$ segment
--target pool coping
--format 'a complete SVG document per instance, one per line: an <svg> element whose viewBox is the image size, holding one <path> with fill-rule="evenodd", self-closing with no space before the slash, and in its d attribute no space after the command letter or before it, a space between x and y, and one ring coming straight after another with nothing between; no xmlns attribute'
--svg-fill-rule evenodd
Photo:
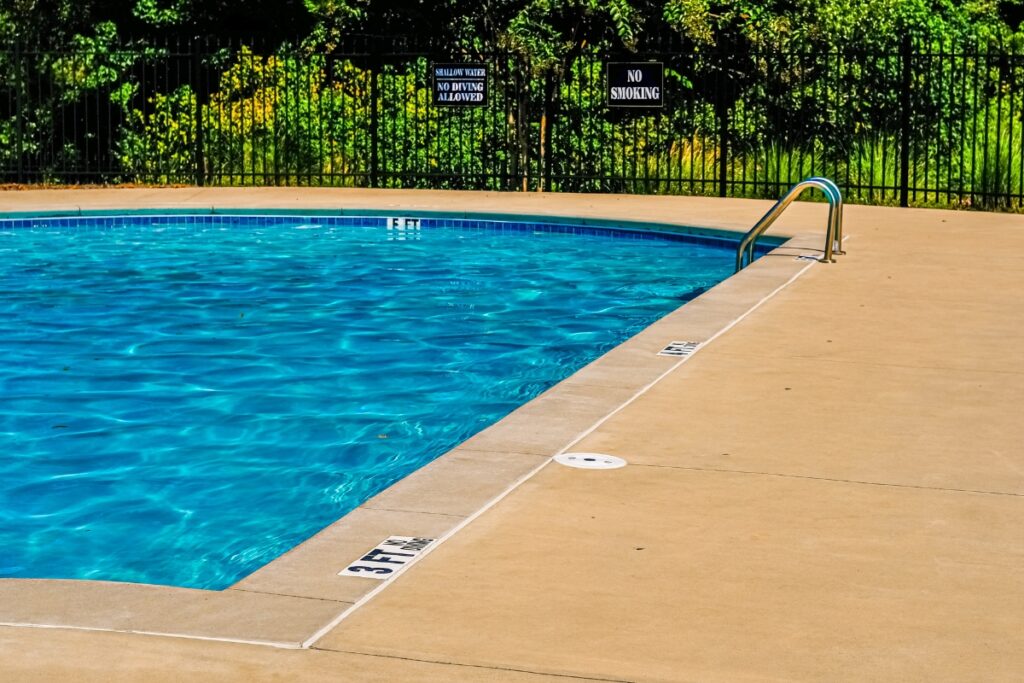
<svg viewBox="0 0 1024 683"><path fill-rule="evenodd" d="M113 631L254 644L293 649L309 647L316 639L416 564L411 563L386 581L336 575L339 571L390 535L447 539L549 463L553 455L565 451L687 359L657 355L670 342L680 340L709 343L812 266L820 252L821 235L804 233L794 236L755 263L672 312L515 411L371 499L283 555L222 591L114 582L44 579L0 579L0 625ZM496 220L529 219L533 221L622 225L625 221L529 214L484 214L469 212L445 212L446 216ZM415 217L442 213L407 209L388 210L347 208L343 214ZM707 236L701 228L660 223L661 229L684 229ZM736 231L712 229L713 237L737 237ZM218 210L266 214L278 211L222 209ZM291 210L291 215L313 215L316 211ZM320 215L341 215L342 210L320 211ZM164 208L147 213L169 213Z"/></svg>

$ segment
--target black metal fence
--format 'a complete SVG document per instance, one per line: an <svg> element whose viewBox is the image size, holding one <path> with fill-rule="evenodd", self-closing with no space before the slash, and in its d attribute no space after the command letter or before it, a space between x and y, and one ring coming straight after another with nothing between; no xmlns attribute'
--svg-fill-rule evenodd
<svg viewBox="0 0 1024 683"><path fill-rule="evenodd" d="M665 38L626 54L584 49L559 63L536 64L515 53L454 54L398 41L356 38L330 50L192 41L149 46L73 46L59 52L14 45L0 47L0 181L15 183L118 183L343 186L573 191L775 197L803 176L822 175L835 179L852 202L1017 208L1024 206L1024 55L999 45L903 45L890 51L757 50L726 45L696 53ZM665 64L664 108L627 110L608 108L605 89L606 63L622 59ZM457 108L432 105L430 64L447 61L487 63L489 96L485 107Z"/></svg>

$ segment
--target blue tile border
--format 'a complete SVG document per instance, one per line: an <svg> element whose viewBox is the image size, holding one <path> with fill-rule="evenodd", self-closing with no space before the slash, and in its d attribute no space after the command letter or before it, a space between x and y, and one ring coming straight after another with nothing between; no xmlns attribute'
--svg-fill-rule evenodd
<svg viewBox="0 0 1024 683"><path fill-rule="evenodd" d="M298 213L267 213L232 211L225 213L184 213L175 211L155 213L126 212L120 215L85 215L65 216L43 215L0 218L0 230L44 228L71 228L156 227L165 225L216 226L228 227L254 224L261 227L296 224L305 222L332 227L384 228L391 217L416 218L416 213L395 213L388 215L378 215ZM485 232L552 233L703 244L734 248L739 240L716 234L705 234L689 229L666 225L632 227L582 220L578 222L538 220L505 220L498 218L475 218L435 215L418 217L420 229L454 228ZM782 240L767 238L756 246L758 256L767 253L777 246Z"/></svg>

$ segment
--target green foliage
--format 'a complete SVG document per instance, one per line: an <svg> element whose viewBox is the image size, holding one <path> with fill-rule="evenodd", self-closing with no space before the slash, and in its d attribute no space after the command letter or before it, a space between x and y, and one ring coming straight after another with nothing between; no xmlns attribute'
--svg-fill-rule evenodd
<svg viewBox="0 0 1024 683"><path fill-rule="evenodd" d="M715 44L724 38L732 45L747 43L756 48L813 46L834 49L855 45L866 50L895 49L904 35L923 41L961 39L970 37L987 38L1008 35L1013 29L1002 22L1000 8L1017 2L1000 3L990 0L963 2L956 0L765 0L666 0L661 15L667 23L698 46Z"/></svg>
<svg viewBox="0 0 1024 683"><path fill-rule="evenodd" d="M194 142L196 133L195 94L189 86L182 86L169 93L154 95L146 101L148 112L137 109L127 109L125 125L121 128L121 137L115 148L115 153L125 171L125 179L142 178L158 183L187 183L193 180ZM119 101L124 102L129 93L118 91Z"/></svg>
<svg viewBox="0 0 1024 683"><path fill-rule="evenodd" d="M668 24L699 46L705 46L715 44L715 19L712 15L709 0L668 0L665 4L663 11L663 17Z"/></svg>
<svg viewBox="0 0 1024 683"><path fill-rule="evenodd" d="M366 18L367 12L368 0L303 0L304 7L312 14L331 23L346 26L352 25Z"/></svg>
<svg viewBox="0 0 1024 683"><path fill-rule="evenodd" d="M50 77L55 87L59 89L59 99L64 102L74 102L87 92L119 81L136 60L135 54L117 49L118 38L115 26L108 21L96 25L94 36L77 35L72 39L69 51L54 58L50 65Z"/></svg>
<svg viewBox="0 0 1024 683"><path fill-rule="evenodd" d="M135 17L148 24L155 27L168 26L181 23L188 13L188 5L186 0L178 0L167 6L161 6L158 0L136 0L131 12Z"/></svg>
<svg viewBox="0 0 1024 683"><path fill-rule="evenodd" d="M515 188L544 185L563 190L716 193L721 172L746 196L774 197L787 185L813 172L833 175L864 201L893 202L900 176L899 153L905 70L909 68L913 177L944 184L946 195L916 200L988 206L1010 191L1021 192L1021 61L1000 59L1001 50L1024 50L1024 35L1002 20L1017 2L936 0L494 0L472 4L463 0L284 0L243 4L233 0L139 0L117 4L104 0L5 0L0 9L0 39L25 41L37 47L57 40L64 51L0 50L0 101L21 103L16 111L0 112L0 165L7 170L25 159L71 179L101 144L112 150L120 168L106 180L193 183L198 159L207 182L231 184L297 184ZM483 110L432 106L427 58L369 58L345 52L352 31L429 37L431 55L457 61L491 60L493 105ZM653 35L674 34L674 50L665 53L667 106L662 112L609 111L604 102L604 67L610 59L646 58ZM200 65L149 39L126 45L122 36L136 28L146 36L177 37L240 15L250 15L272 40L269 47L224 49L205 56ZM294 21L310 27L295 46L280 43L281 28L267 21L276 12L302 15ZM196 92L196 81L155 78L159 68L181 75L197 68L209 77L209 87ZM101 104L120 112L106 141L94 127ZM903 58L904 37L917 49L959 56ZM889 188L879 195L857 189L869 186ZM729 153L721 148L724 125Z"/></svg>

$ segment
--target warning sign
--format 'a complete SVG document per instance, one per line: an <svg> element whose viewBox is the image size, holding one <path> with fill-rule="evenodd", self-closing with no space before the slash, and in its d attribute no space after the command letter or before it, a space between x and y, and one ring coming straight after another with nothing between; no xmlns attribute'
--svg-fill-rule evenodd
<svg viewBox="0 0 1024 683"><path fill-rule="evenodd" d="M486 64L474 63L440 63L432 65L433 95L433 104L443 106L483 106L487 104L487 95L488 69Z"/></svg>

